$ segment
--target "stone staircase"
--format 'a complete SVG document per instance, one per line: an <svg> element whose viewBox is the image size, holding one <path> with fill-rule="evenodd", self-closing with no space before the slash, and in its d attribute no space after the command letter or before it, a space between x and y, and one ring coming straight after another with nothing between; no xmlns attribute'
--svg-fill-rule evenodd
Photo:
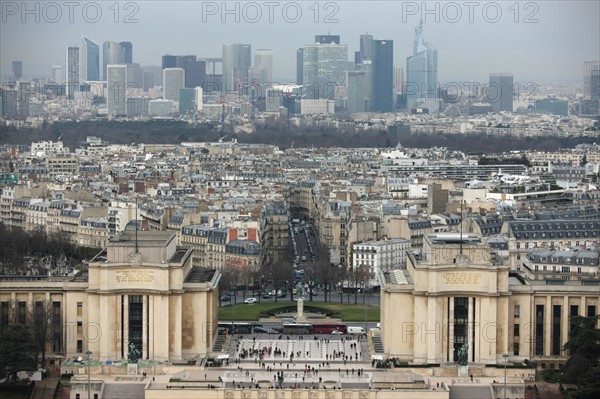
<svg viewBox="0 0 600 399"><path fill-rule="evenodd" d="M371 339L374 351L376 352L374 353L384 353L383 346L382 342L381 337L378 333L377 335L373 335Z"/></svg>
<svg viewBox="0 0 600 399"><path fill-rule="evenodd" d="M105 383L103 392L102 399L144 399L145 395L144 391L145 383Z"/></svg>
<svg viewBox="0 0 600 399"><path fill-rule="evenodd" d="M222 352L225 344L226 339L226 335L222 334L218 334L215 338L212 350L214 352Z"/></svg>

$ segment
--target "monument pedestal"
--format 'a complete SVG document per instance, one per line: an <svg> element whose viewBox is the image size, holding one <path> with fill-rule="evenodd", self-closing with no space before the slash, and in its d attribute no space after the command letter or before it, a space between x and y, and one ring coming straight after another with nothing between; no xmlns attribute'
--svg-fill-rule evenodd
<svg viewBox="0 0 600 399"><path fill-rule="evenodd" d="M306 322L307 320L305 316L304 317L303 304L304 299L302 297L297 299L297 313L295 319L295 321L300 323L302 322Z"/></svg>
<svg viewBox="0 0 600 399"><path fill-rule="evenodd" d="M468 365L462 366L463 365L459 365L458 368L458 377L467 377L469 376L468 371Z"/></svg>
<svg viewBox="0 0 600 399"><path fill-rule="evenodd" d="M138 373L138 364L136 363L128 363L127 368L127 373L130 375L137 375Z"/></svg>

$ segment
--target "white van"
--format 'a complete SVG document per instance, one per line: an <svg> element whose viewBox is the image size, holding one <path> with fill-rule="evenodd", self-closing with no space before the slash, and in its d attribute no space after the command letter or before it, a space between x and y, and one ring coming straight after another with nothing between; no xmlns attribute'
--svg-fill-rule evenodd
<svg viewBox="0 0 600 399"><path fill-rule="evenodd" d="M347 333L350 334L355 334L360 335L365 334L365 331L363 327L352 326L348 326L347 329Z"/></svg>

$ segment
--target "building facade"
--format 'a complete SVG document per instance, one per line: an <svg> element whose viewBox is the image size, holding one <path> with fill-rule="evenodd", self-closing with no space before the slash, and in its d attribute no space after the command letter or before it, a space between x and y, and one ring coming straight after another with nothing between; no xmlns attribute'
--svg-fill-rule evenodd
<svg viewBox="0 0 600 399"><path fill-rule="evenodd" d="M206 357L217 331L217 286L220 275L218 271L191 267L191 250L176 247L175 233L166 232L125 232L109 242L108 247L90 262L88 272L65 278L38 276L33 279L2 277L0 288L0 319L3 325L29 322L28 310L41 303L49 303L53 313L53 338L49 348L51 354L65 357L84 356L86 351L92 351L92 358L102 361L127 360L130 344L134 344L141 354L141 358L162 361L176 361Z"/></svg>
<svg viewBox="0 0 600 399"><path fill-rule="evenodd" d="M82 36L81 72L81 79L85 81L100 81L100 50L98 44L85 36Z"/></svg>
<svg viewBox="0 0 600 399"><path fill-rule="evenodd" d="M439 233L426 235L422 254L408 254L407 269L388 272L383 274L381 332L385 355L417 364L442 364L458 361L458 351L466 344L469 364L504 364L503 354L508 354L508 362L532 362L540 369L560 367L569 355L562 350L572 326L570 317L575 315L588 316L596 315L600 298L598 279L566 281L556 284L549 280L532 280L525 274L510 273L510 267L495 260L489 247L477 234Z"/></svg>
<svg viewBox="0 0 600 399"><path fill-rule="evenodd" d="M413 55L407 58L406 75L406 84L403 91L407 96L407 107L409 111L418 108L424 108L428 109L430 113L437 112L439 106L437 92L437 50L428 43L424 42L422 24L419 24L415 30L415 39L413 43Z"/></svg>
<svg viewBox="0 0 600 399"><path fill-rule="evenodd" d="M505 112L513 112L513 75L506 73L495 73L490 74L488 91L485 93L486 99L492 106L492 110L496 113L504 111Z"/></svg>

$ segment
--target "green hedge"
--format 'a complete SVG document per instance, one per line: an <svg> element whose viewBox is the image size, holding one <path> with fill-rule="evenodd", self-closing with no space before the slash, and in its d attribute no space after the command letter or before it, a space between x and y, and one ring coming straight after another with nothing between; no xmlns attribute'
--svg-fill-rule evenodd
<svg viewBox="0 0 600 399"><path fill-rule="evenodd" d="M281 314L290 313L296 313L297 309L297 306L283 306L260 312L260 317L273 317ZM339 318L340 314L331 310L319 307L311 306L304 306L304 311L308 313L321 314L327 317L334 318Z"/></svg>

